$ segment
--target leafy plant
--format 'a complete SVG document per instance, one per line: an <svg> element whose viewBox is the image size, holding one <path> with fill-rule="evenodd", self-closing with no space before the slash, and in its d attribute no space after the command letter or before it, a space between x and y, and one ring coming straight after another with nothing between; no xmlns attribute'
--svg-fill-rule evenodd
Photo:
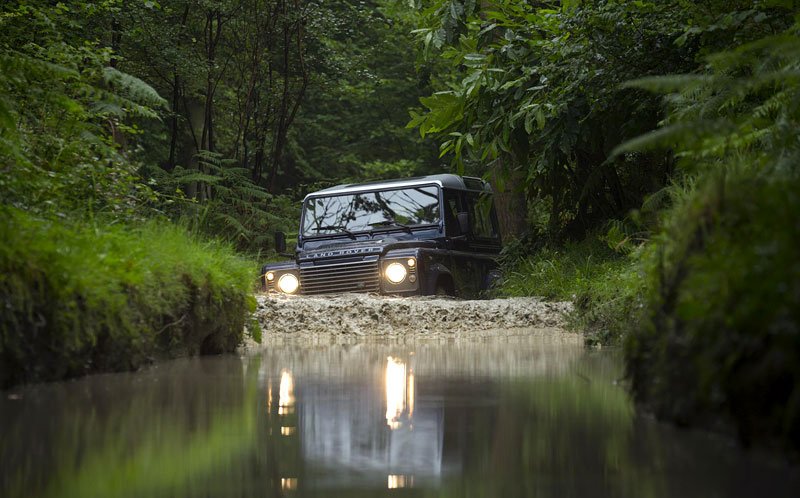
<svg viewBox="0 0 800 498"><path fill-rule="evenodd" d="M112 56L109 50L92 43L74 44L61 32L64 5L47 8L32 8L25 3L5 8L0 20L0 100L0 167L3 173L0 182L0 193L5 203L29 210L54 213L63 216L73 211L83 212L92 217L102 212L122 216L134 216L138 208L138 201L148 197L147 188L136 181L134 164L127 159L120 146L135 129L130 123L132 119L154 119L164 102L152 88L141 80L109 66ZM30 33L20 34L16 25L23 17Z"/></svg>
<svg viewBox="0 0 800 498"><path fill-rule="evenodd" d="M639 80L630 85L666 92L671 112L662 129L623 145L618 152L622 154L648 147L672 146L689 178L672 191L672 207L662 216L661 229L645 251L646 293L643 325L632 332L626 342L627 365L635 398L651 407L659 416L681 423L733 428L745 444L763 440L788 450L800 449L798 344L800 260L797 250L800 235L794 214L800 206L797 170L800 81L795 76L800 45L798 26L709 57L705 73Z"/></svg>
<svg viewBox="0 0 800 498"><path fill-rule="evenodd" d="M173 218L186 224L190 229L208 236L220 238L231 242L240 251L256 254L270 245L275 231L280 230L290 231L296 223L295 209L289 197L269 194L265 189L254 184L247 169L236 167L234 160L224 159L220 154L203 151L197 155L198 169L185 169L179 166L169 172L159 169L150 170L146 174L154 179L160 195L158 205ZM199 192L191 197L187 192Z"/></svg>

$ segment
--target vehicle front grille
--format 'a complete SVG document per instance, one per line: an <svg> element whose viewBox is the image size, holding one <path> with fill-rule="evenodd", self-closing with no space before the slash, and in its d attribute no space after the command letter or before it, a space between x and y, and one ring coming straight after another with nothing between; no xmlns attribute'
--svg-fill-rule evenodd
<svg viewBox="0 0 800 498"><path fill-rule="evenodd" d="M351 262L320 264L300 268L301 294L321 294L351 292L378 292L380 287L380 276L377 258Z"/></svg>

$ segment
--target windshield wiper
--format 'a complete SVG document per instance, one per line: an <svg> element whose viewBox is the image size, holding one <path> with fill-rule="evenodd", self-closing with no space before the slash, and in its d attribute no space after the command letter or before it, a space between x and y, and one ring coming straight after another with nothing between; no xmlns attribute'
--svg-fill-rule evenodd
<svg viewBox="0 0 800 498"><path fill-rule="evenodd" d="M339 225L327 225L323 226L320 226L313 229L318 232L324 230L338 230L346 234L353 239L357 239L355 233L347 229L343 226ZM332 234L324 234L327 235L334 235Z"/></svg>
<svg viewBox="0 0 800 498"><path fill-rule="evenodd" d="M402 228L411 234L413 231L410 226L400 223L394 220L384 220L382 221L369 223L370 226L377 226L390 227L394 226Z"/></svg>

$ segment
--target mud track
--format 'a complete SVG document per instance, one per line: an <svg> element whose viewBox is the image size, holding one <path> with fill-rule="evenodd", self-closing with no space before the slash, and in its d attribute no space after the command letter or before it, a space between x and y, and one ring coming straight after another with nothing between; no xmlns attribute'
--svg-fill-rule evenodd
<svg viewBox="0 0 800 498"><path fill-rule="evenodd" d="M405 298L352 294L318 297L261 295L257 296L258 305L255 316L261 327L265 344L278 339L301 339L317 342L372 338L458 338L529 334L546 329L563 329L566 315L572 305L566 302L545 302L536 298L518 298L483 300L463 300L427 297ZM252 343L244 349L257 347Z"/></svg>

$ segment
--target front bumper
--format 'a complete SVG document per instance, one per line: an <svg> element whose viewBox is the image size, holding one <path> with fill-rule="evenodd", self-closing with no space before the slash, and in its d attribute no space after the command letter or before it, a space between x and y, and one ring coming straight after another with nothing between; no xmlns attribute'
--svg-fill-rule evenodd
<svg viewBox="0 0 800 498"><path fill-rule="evenodd" d="M318 295L357 292L364 293L413 295L419 293L421 288L417 261L414 256L397 256L380 258L375 255L358 260L344 261L317 261L288 265L267 265L262 268L262 290L269 293L282 293L278 285L282 276L288 273L295 275L299 281L299 286L294 295ZM406 274L404 280L393 284L386 276L386 270L391 263L397 263L403 266Z"/></svg>

